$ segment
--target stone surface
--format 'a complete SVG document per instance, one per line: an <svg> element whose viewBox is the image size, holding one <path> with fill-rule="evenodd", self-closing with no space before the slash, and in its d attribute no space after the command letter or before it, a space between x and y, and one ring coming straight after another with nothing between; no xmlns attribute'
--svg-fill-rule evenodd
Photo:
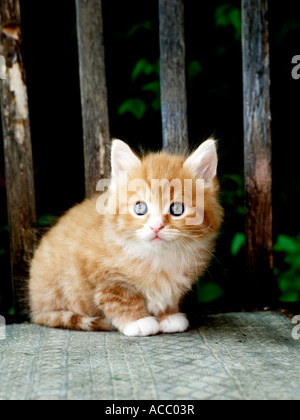
<svg viewBox="0 0 300 420"><path fill-rule="evenodd" d="M6 326L6 339L0 341L0 400L58 399L67 400L81 399L104 400L143 400L254 399L300 399L300 341L292 339L292 331L295 326L287 317L271 312L263 313L234 313L203 316L197 326L192 328L185 333L134 338L124 336L117 332L79 332L51 329L30 324L10 325Z"/></svg>

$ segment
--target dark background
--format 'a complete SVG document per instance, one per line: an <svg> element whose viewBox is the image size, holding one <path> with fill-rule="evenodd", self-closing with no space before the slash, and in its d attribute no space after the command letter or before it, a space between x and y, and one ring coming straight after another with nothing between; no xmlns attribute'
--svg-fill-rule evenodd
<svg viewBox="0 0 300 420"><path fill-rule="evenodd" d="M219 172L222 189L221 201L225 209L225 219L211 267L195 289L192 299L203 305L213 304L215 308L241 308L245 299L243 284L245 266L244 256L243 128L241 30L240 1L227 2L215 0L205 2L186 0L185 5L189 137L191 149L212 134L219 140ZM50 225L55 218L84 197L83 149L78 66L75 0L43 2L34 0L21 0L22 21L32 135L36 195L40 227ZM300 81L292 78L292 57L300 54L300 20L297 13L297 1L287 0L283 3L270 1L270 32L274 199L275 280L279 286L281 304L300 301L300 226L298 202L300 187L299 154ZM158 1L154 0L103 0L103 11L110 126L111 136L122 139L135 149L140 145L149 150L158 150L162 145L161 130L159 77ZM9 259L9 240L7 223L3 144L0 140L0 314L13 313L12 304Z"/></svg>

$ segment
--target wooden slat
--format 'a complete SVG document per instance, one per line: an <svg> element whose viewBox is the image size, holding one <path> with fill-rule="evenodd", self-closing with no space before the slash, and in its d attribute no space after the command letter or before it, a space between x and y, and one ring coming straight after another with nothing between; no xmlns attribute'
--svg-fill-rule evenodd
<svg viewBox="0 0 300 420"><path fill-rule="evenodd" d="M17 314L22 314L26 308L26 288L28 276L28 263L32 257L35 245L37 220L36 215L31 140L28 105L26 79L22 51L22 37L20 23L20 11L19 0L0 0L0 29L1 33L0 54L6 59L6 79L0 82L0 90L2 122L7 190L8 213L10 232L12 273L16 308Z"/></svg>
<svg viewBox="0 0 300 420"><path fill-rule="evenodd" d="M161 79L161 95L162 115L163 137L163 145L164 149L172 153L184 153L188 148L187 102L186 91L185 56L184 23L184 11L183 0L159 0L160 34Z"/></svg>
<svg viewBox="0 0 300 420"><path fill-rule="evenodd" d="M80 73L81 96L83 127L85 167L85 177L86 195L89 196L96 192L96 187L97 183L100 179L108 177L110 173L110 147L109 124L107 100L107 92L105 70L105 62L103 38L102 7L102 0L76 0L77 16L77 24L79 51Z"/></svg>
<svg viewBox="0 0 300 420"><path fill-rule="evenodd" d="M271 134L270 89L269 53L268 32L268 0L242 0L243 26L243 71L244 93L244 142L246 197L246 227L247 261L249 288L253 290L256 302L271 302L276 289L273 276L272 204L272 167Z"/></svg>

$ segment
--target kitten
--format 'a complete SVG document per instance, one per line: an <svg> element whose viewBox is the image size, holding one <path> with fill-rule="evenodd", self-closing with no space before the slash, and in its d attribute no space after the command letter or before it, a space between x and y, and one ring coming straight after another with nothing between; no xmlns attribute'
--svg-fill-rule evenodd
<svg viewBox="0 0 300 420"><path fill-rule="evenodd" d="M216 177L217 159L215 141L209 139L187 158L160 153L149 154L141 159L121 140L113 140L111 158L112 174L108 190L70 209L42 239L35 253L30 270L29 295L32 321L44 326L81 330L98 330L107 331L116 329L128 336L145 336L163 333L184 332L189 325L186 315L178 311L183 298L207 267L213 251L217 232L222 220L223 211L218 201L219 185ZM204 201L196 198L201 195L195 180L202 180ZM183 188L168 187L168 183L176 179ZM161 182L160 187L153 193L152 179ZM192 187L184 190L185 180L193 180ZM135 185L137 180L139 187L130 191L129 185Z"/></svg>

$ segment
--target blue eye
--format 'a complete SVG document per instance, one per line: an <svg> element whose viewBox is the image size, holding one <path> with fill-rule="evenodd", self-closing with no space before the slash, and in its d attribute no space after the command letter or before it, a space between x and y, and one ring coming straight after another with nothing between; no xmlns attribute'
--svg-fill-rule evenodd
<svg viewBox="0 0 300 420"><path fill-rule="evenodd" d="M182 215L183 214L185 209L184 210L184 205L181 203L173 203L170 207L170 214L173 216L177 216L177 217Z"/></svg>
<svg viewBox="0 0 300 420"><path fill-rule="evenodd" d="M140 216L144 215L148 213L148 208L146 203L142 202L139 202L134 206L134 210L136 214Z"/></svg>

